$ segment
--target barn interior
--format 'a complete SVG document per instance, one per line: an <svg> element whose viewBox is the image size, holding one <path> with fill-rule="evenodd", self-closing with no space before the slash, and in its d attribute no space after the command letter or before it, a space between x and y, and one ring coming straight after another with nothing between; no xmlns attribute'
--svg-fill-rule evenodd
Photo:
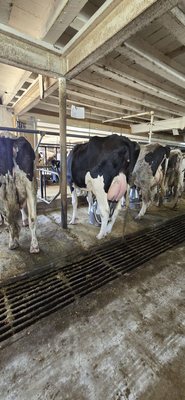
<svg viewBox="0 0 185 400"><path fill-rule="evenodd" d="M86 202L81 197L77 225L68 225L72 212L70 196L66 186L65 158L75 144L87 142L94 135L105 136L115 133L145 144L157 142L185 150L185 0L138 0L31 0L0 0L0 132L11 131L17 136L25 136L36 150L38 190L38 238L41 251L33 256L29 254L30 231L27 227L21 229L20 248L14 251L8 250L8 234L6 226L0 227L0 312L2 322L0 326L0 400L47 399L70 400L180 400L185 398L185 376L184 263L184 234L185 198L180 198L177 209L172 210L168 201L160 208L153 205L141 221L134 220L139 206L139 201L131 201L129 211L123 205L110 236L99 242L96 238L99 227L89 219ZM62 168L54 182L49 159L54 156L61 161ZM113 259L121 256L119 271L115 273ZM75 268L76 282L73 287L69 276ZM104 254L109 248L113 253L108 260ZM89 264L82 279L84 260ZM63 287L67 298L60 298ZM140 244L133 249L133 241ZM89 257L94 265L91 271ZM39 163L38 152L43 156ZM62 182L60 196L59 178Z"/></svg>

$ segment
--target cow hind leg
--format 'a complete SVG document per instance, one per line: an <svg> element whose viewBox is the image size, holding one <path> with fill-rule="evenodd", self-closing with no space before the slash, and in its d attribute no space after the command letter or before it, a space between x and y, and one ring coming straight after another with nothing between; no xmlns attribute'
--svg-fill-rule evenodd
<svg viewBox="0 0 185 400"><path fill-rule="evenodd" d="M29 227L31 234L31 238L30 253L38 253L39 251L39 247L36 235L36 197L34 193L34 190L30 189L28 190L27 191L27 199L28 217Z"/></svg>
<svg viewBox="0 0 185 400"><path fill-rule="evenodd" d="M18 224L19 223L13 222L15 223L9 224L9 249L12 250L17 249L15 248L19 247L19 236L20 228Z"/></svg>
<svg viewBox="0 0 185 400"><path fill-rule="evenodd" d="M145 215L146 211L149 206L151 202L151 194L146 192L143 194L142 192L142 206L140 211L136 217L134 218L139 220L140 219Z"/></svg>
<svg viewBox="0 0 185 400"><path fill-rule="evenodd" d="M3 225L3 217L1 213L0 214L0 226Z"/></svg>
<svg viewBox="0 0 185 400"><path fill-rule="evenodd" d="M97 239L101 239L105 236L106 236L108 232L107 231L109 216L109 205L107 199L107 194L106 194L103 189L102 192L96 193L96 197L98 204L101 217L101 226L99 234L97 235Z"/></svg>
<svg viewBox="0 0 185 400"><path fill-rule="evenodd" d="M70 224L74 225L75 223L76 225L77 213L78 200L77 195L75 187L74 190L72 192L72 204L73 210L72 217L69 223Z"/></svg>
<svg viewBox="0 0 185 400"><path fill-rule="evenodd" d="M88 209L88 214L90 214L91 208L93 203L93 199L92 192L90 191L88 191L87 194Z"/></svg>
<svg viewBox="0 0 185 400"><path fill-rule="evenodd" d="M20 210L21 212L22 219L22 223L23 227L29 226L29 224L28 217L24 208L23 206Z"/></svg>
<svg viewBox="0 0 185 400"><path fill-rule="evenodd" d="M115 222L118 215L120 208L121 210L121 206L122 198L117 204L114 211L112 216L110 222L108 222L107 229L107 234L111 232L112 230L112 228Z"/></svg>
<svg viewBox="0 0 185 400"><path fill-rule="evenodd" d="M87 190L88 190L92 191L96 198L98 204L101 217L101 226L99 234L97 235L97 239L100 239L107 235L107 228L109 217L109 206L107 198L107 195L104 190L104 184L103 177L92 178L90 174L91 173L87 173L85 181L86 181Z"/></svg>

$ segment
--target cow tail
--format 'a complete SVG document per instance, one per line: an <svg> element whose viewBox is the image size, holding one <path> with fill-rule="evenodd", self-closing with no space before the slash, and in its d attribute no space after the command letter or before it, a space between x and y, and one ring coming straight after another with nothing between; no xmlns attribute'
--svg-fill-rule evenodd
<svg viewBox="0 0 185 400"><path fill-rule="evenodd" d="M8 172L5 177L3 181L2 188L2 198L5 203L6 208L10 211L11 216L13 216L18 212L19 208L17 193L15 181L15 178L11 175Z"/></svg>
<svg viewBox="0 0 185 400"><path fill-rule="evenodd" d="M162 186L161 184L163 191L164 193L165 191L165 186L166 176L168 165L169 159L170 158L166 156L165 161L164 173L162 181Z"/></svg>

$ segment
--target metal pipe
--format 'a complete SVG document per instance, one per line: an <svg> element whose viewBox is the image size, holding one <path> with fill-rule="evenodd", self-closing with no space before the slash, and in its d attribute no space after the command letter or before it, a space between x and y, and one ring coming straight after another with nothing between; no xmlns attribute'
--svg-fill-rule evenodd
<svg viewBox="0 0 185 400"><path fill-rule="evenodd" d="M58 80L59 86L59 115L60 137L60 180L61 202L61 223L63 228L67 230L67 168L66 135L66 79L62 77L61 76Z"/></svg>
<svg viewBox="0 0 185 400"><path fill-rule="evenodd" d="M145 112L134 114L132 114L124 116L118 118L110 119L103 121L102 121L103 123L115 121L127 119L134 117L137 117L145 115L150 115L155 112L151 111L148 111L150 112Z"/></svg>
<svg viewBox="0 0 185 400"><path fill-rule="evenodd" d="M49 131L39 130L35 130L19 128L1 127L0 125L0 131L16 132L25 133L37 134L44 135L51 135L58 136L61 134L58 132ZM84 138L88 138L88 131L87 133L83 135L77 134L78 135L74 134L67 133L66 136L69 137L74 138L78 138L82 139Z"/></svg>
<svg viewBox="0 0 185 400"><path fill-rule="evenodd" d="M152 132L153 124L154 116L154 112L151 112L151 118L149 132L149 145L151 142Z"/></svg>
<svg viewBox="0 0 185 400"><path fill-rule="evenodd" d="M40 146L41 144L41 142L44 136L44 134L42 134L41 136L40 134L40 138L39 141L38 141L34 151L35 151L35 154L36 152Z"/></svg>

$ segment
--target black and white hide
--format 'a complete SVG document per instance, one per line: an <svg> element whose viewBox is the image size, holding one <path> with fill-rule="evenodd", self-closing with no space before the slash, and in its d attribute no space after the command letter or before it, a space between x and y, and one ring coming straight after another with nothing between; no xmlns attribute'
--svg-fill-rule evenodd
<svg viewBox="0 0 185 400"><path fill-rule="evenodd" d="M143 217L147 209L153 200L158 191L159 192L161 199L164 195L164 181L166 173L170 152L170 148L167 146L163 146L157 143L153 144L143 145L141 147L140 153L134 168L132 176L132 182L141 190L142 198L142 206L140 211L136 218L139 219Z"/></svg>
<svg viewBox="0 0 185 400"><path fill-rule="evenodd" d="M182 153L180 149L174 149L170 151L170 153L169 160L167 169L164 183L165 189L166 191L171 193L171 198L173 203L173 207L175 207L178 201L179 197L181 197L184 190L184 178L185 160Z"/></svg>
<svg viewBox="0 0 185 400"><path fill-rule="evenodd" d="M97 200L101 217L101 228L97 238L100 239L110 233L119 211L121 203L121 199L127 190L129 178L139 153L139 145L135 142L130 141L129 139L123 136L113 135L105 137L100 137L96 136L91 138L88 143L76 145L69 155L67 162L67 178L72 194L73 213L71 223L74 224L77 216L77 198L76 189L79 188L93 193ZM113 212L110 211L113 204Z"/></svg>
<svg viewBox="0 0 185 400"><path fill-rule="evenodd" d="M39 253L39 248L36 236L36 181L34 175L34 166L35 154L29 142L23 137L18 138L0 137L0 212L9 227L9 248L14 249L18 246L19 234L20 228L18 222L19 211L22 210L23 225L26 225L26 219L27 217L23 208L27 205L28 213L28 219L31 237L30 253Z"/></svg>

